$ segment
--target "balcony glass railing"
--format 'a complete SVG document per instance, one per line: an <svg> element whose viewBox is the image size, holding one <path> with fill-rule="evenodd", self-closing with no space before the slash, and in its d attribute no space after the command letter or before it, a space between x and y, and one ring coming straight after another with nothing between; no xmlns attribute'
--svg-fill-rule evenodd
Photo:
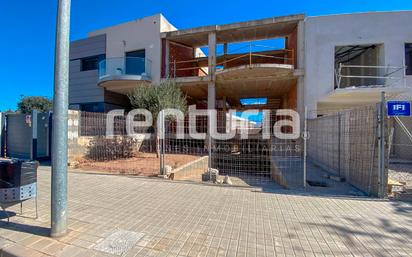
<svg viewBox="0 0 412 257"><path fill-rule="evenodd" d="M148 58L134 57L121 57L119 58L109 58L102 60L99 64L99 78L103 79L110 76L129 75L135 75L142 76L143 79L151 79L151 62Z"/></svg>

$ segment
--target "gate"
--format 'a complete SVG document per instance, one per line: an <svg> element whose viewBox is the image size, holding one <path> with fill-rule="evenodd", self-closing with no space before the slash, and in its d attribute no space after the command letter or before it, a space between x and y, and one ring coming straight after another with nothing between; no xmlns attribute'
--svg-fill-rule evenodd
<svg viewBox="0 0 412 257"><path fill-rule="evenodd" d="M29 159L33 160L42 159L47 159L50 157L51 135L51 114L47 113L38 113L35 111L30 115L9 113L11 114L3 114L2 128L2 156L12 158Z"/></svg>
<svg viewBox="0 0 412 257"><path fill-rule="evenodd" d="M325 113L321 116L317 117L317 112L313 112L309 114L308 125L308 133L309 135L307 153L308 153L308 165L314 165L321 168L321 172L308 172L308 180L321 180L325 176L331 178L335 181L345 181L368 195L383 197L386 195L386 190L388 178L388 155L386 154L388 147L388 120L385 114L384 101L382 103L359 107L342 111Z"/></svg>

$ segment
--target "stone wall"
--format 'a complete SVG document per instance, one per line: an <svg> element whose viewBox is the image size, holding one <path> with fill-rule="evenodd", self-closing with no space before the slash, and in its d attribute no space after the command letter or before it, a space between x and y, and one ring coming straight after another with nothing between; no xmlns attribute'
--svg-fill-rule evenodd
<svg viewBox="0 0 412 257"><path fill-rule="evenodd" d="M119 135L109 139L103 135L89 136L81 136L80 129L81 131L80 120L80 111L69 111L68 130L68 155L69 163L73 163L85 160L94 160L98 161L107 160L115 160L115 159L131 157L136 153L140 151L145 142L142 135L139 137L129 137L125 135Z"/></svg>

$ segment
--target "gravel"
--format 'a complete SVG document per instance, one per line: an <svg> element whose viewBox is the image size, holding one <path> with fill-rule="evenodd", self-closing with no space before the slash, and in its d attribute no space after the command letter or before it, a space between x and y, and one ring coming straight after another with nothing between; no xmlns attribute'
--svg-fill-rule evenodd
<svg viewBox="0 0 412 257"><path fill-rule="evenodd" d="M406 163L404 164L399 163L395 164L390 164L389 167L389 178L393 179L400 182L406 183L406 186L410 188L411 186L412 188L412 163Z"/></svg>

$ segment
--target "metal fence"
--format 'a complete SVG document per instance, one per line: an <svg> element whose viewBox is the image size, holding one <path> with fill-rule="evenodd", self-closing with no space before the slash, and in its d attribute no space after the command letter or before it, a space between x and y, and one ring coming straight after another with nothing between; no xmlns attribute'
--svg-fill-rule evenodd
<svg viewBox="0 0 412 257"><path fill-rule="evenodd" d="M394 197L402 199L402 196L405 191L411 191L412 187L412 116L404 116L402 117L391 117L388 124L388 132L389 136L388 141L389 168L389 186L392 191ZM388 96L388 100L405 101L411 102L412 98L412 95L408 94L395 94Z"/></svg>
<svg viewBox="0 0 412 257"><path fill-rule="evenodd" d="M134 135L128 135L126 114L117 115L113 120L113 137L106 137L108 114L99 113L71 112L70 117L69 156L72 161L82 169L138 175L150 176L167 175L170 179L195 181L199 182L212 179L217 183L256 186L270 184L275 184L288 188L299 188L310 187L312 182L320 181L325 174L344 180L369 195L382 196L386 190L388 153L398 153L401 146L396 136L390 136L387 128L393 125L385 117L382 124L382 105L378 104L337 112L318 117L316 112L308 112L306 139L301 134L302 126L297 137L282 139L275 134L275 129L286 135L294 134L291 126L283 125L278 128L274 124L292 120L292 111L279 115L278 110L261 110L245 120L241 112L218 111L216 114L217 132L221 134L232 134L232 137L217 139L210 135L208 116L197 116L195 122L190 122L187 115L182 123L174 119L167 118L164 124L164 139L157 134L159 127L147 127L139 128ZM205 134L203 138L192 138L191 131ZM382 145L386 152L383 161L381 153ZM381 139L387 142L392 138L391 144L381 144ZM177 131L183 131L183 137L178 136ZM149 137L144 138L143 133L148 133ZM212 176L218 170L218 175ZM135 120L142 119L136 116Z"/></svg>
<svg viewBox="0 0 412 257"><path fill-rule="evenodd" d="M191 130L205 133L209 131L207 118L203 117L197 120L195 124L190 124L185 118L185 135L183 139L177 139L175 125L167 126L165 144L166 142L165 156L166 162L173 163L176 154L185 154L191 156L198 156L183 167L166 167L175 171L173 177L180 179L198 181L204 180L209 168L218 171L217 183L226 183L228 179L235 185L259 185L277 182L279 184L286 187L303 186L303 147L301 138L293 139L278 139L273 132L273 126L278 120L290 119L289 115L277 116L275 110L266 110L258 113L255 118L247 119L241 118L242 114L225 111L216 112L217 120L217 132L233 135L229 138L210 138L210 134L205 134L205 139L201 140L191 138L187 131ZM267 137L263 136L265 123L270 130ZM290 127L285 127L282 132L287 133L292 132ZM209 149L209 137L210 139L210 152Z"/></svg>
<svg viewBox="0 0 412 257"><path fill-rule="evenodd" d="M308 160L321 167L330 174L340 178L344 179L352 185L368 194L377 196L386 191L381 186L386 184L387 178L387 154L384 158L385 167L380 170L380 147L379 143L380 133L379 117L385 117L380 115L379 110L380 104L356 108L310 119L308 121L308 130L309 136L307 153L308 152ZM386 131L383 137L385 141L388 139ZM387 124L386 120L383 124Z"/></svg>
<svg viewBox="0 0 412 257"><path fill-rule="evenodd" d="M233 113L226 111L217 111L217 133L233 133L233 137L226 139L215 139L210 136L207 116L198 116L193 124L189 122L187 115L182 125L174 120L167 119L165 126L165 135L164 140L156 138L158 128L151 127L141 128L133 136L127 135L126 122L126 114L117 116L113 120L113 137L106 137L108 114L101 113L71 112L70 117L69 156L73 163L83 169L98 170L136 175L161 175L161 170L170 175L172 179L199 181L210 179L210 169L218 170L219 174L216 178L216 183L225 182L240 185L257 185L276 182L286 187L303 186L303 141L299 136L295 139L280 139L274 136L273 125L280 120L291 120L289 115L278 116L276 110L266 110L267 114L260 111L254 121L241 118L241 113ZM206 134L203 139L196 139L189 136L191 130ZM269 136L263 139L263 126L264 122L270 128L268 132ZM176 136L179 126L184 126L184 135L182 139ZM284 127L281 132L288 133L292 132L290 127ZM150 138L143 138L143 133L151 134ZM240 124L247 125L242 130ZM224 180L228 175L230 182ZM242 137L247 133L247 138Z"/></svg>

